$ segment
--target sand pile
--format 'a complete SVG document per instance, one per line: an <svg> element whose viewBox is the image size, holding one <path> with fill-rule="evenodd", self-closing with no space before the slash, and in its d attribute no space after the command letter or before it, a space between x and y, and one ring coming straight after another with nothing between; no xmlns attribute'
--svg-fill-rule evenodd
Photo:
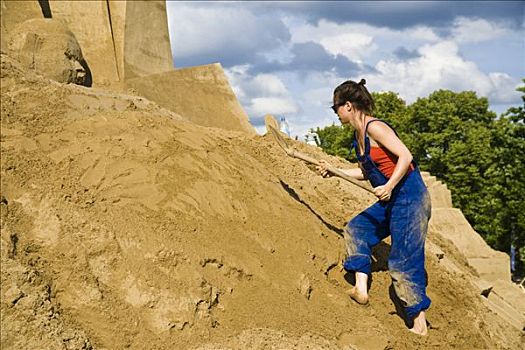
<svg viewBox="0 0 525 350"><path fill-rule="evenodd" d="M468 280L475 274L467 267L465 259L437 232L430 232L427 265L430 280L428 292L434 303L427 316L432 325L428 338L409 334L389 295L390 278L386 269L387 243L376 248L370 307L362 307L352 302L345 292L350 288L341 264L345 254L342 228L348 219L375 201L372 195L339 179L323 179L301 161L287 158L271 138L198 126L138 96L125 95L60 84L21 69L15 61L2 54L1 141L1 280L2 296L1 343L3 349L121 349L249 349L429 349L433 348L520 349L524 335L488 309ZM443 268L436 246L459 268L455 271ZM309 146L298 145L303 151L320 158L338 161Z"/></svg>

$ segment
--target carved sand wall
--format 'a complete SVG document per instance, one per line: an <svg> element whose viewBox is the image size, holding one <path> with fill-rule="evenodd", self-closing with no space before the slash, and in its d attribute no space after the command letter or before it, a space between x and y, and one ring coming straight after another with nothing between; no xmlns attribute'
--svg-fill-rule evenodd
<svg viewBox="0 0 525 350"><path fill-rule="evenodd" d="M242 108L228 82L221 65L217 63L209 65L180 69L149 76L126 80L126 86L133 89L152 101L185 117L196 124L255 134L253 127L248 123L248 117Z"/></svg>
<svg viewBox="0 0 525 350"><path fill-rule="evenodd" d="M461 210L453 207L450 190L445 185L427 172L423 172L422 174L432 199L432 215L429 228L429 235L439 235L446 240L450 241L453 245L464 257L468 268L473 269L479 277L472 282L483 296L482 300L492 311L498 314L518 329L522 329L525 325L525 299L520 288L511 282L510 265L510 260L507 254L492 249L472 227L466 219ZM434 244L429 244L427 250L432 254L438 255L443 266L450 271L461 274L464 267L455 264L439 249Z"/></svg>

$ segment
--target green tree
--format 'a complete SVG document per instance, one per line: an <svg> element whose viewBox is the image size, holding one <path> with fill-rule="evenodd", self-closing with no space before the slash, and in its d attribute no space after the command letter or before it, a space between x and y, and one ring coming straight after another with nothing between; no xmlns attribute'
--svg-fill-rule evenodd
<svg viewBox="0 0 525 350"><path fill-rule="evenodd" d="M494 162L490 172L495 183L491 188L491 198L500 202L503 209L493 213L494 219L499 229L495 235L488 237L488 243L500 249L507 249L512 243L518 250L518 255L520 262L517 267L518 272L521 276L525 275L525 201L523 201L525 190L525 85L517 89L522 95L522 106L509 108L495 124L493 142Z"/></svg>
<svg viewBox="0 0 525 350"><path fill-rule="evenodd" d="M319 136L321 148L328 154L335 155L346 159L352 161L356 161L355 156L351 154L350 150L352 143L353 136L353 132L350 127L333 125L321 129L317 127L316 132Z"/></svg>
<svg viewBox="0 0 525 350"><path fill-rule="evenodd" d="M375 105L374 117L381 119L386 121L394 127L399 136L410 149L414 143L414 137L408 116L408 110L405 101L400 98L395 92L382 92L380 93L371 93L374 99Z"/></svg>
<svg viewBox="0 0 525 350"><path fill-rule="evenodd" d="M374 117L384 120L390 123L394 128L402 130L406 129L407 119L407 107L405 101L400 98L395 92L383 92L381 93L371 93L374 99L375 105Z"/></svg>
<svg viewBox="0 0 525 350"><path fill-rule="evenodd" d="M409 146L415 158L423 169L431 171L433 175L445 180L450 179L454 169L459 161L464 161L470 157L466 154L457 160L450 158L451 147L461 147L461 143L470 143L469 137L474 137L469 129L490 128L490 123L496 119L496 114L488 110L488 100L484 98L478 98L475 93L469 91L457 93L447 90L440 90L433 93L428 98L420 98L409 107L407 121L404 126L411 129L403 130L411 135ZM455 156L459 155L456 151Z"/></svg>

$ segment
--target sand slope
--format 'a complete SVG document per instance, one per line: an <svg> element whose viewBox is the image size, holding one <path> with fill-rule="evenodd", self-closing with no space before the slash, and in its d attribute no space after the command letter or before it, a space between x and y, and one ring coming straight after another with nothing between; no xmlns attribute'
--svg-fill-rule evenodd
<svg viewBox="0 0 525 350"><path fill-rule="evenodd" d="M427 266L430 280L428 292L434 303L427 316L432 325L428 338L410 335L389 296L390 279L386 269L387 243L381 244L376 251L370 306L364 308L351 302L345 292L350 288L340 264L344 256L344 240L339 236L346 221L375 200L370 194L338 179L323 179L303 163L286 157L270 138L195 125L145 99L55 83L22 70L8 57L2 54L1 141L1 226L2 349L92 349L225 349L417 349L519 349L524 335L489 310L470 281L474 276L464 257L438 232L430 233ZM327 160L338 161L307 145L297 145L304 151ZM445 268L435 250L444 251L455 270Z"/></svg>

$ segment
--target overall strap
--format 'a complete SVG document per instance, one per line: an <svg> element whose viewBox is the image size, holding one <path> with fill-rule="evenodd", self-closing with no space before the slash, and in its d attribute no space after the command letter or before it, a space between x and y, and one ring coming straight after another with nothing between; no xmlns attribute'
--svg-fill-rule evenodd
<svg viewBox="0 0 525 350"><path fill-rule="evenodd" d="M353 138L350 150L351 153L352 149L355 149L357 155L358 153L358 147L356 131L354 130L353 134Z"/></svg>
<svg viewBox="0 0 525 350"><path fill-rule="evenodd" d="M368 128L369 124L375 121L379 121L384 123L388 125L394 132L396 135L397 137L398 135L394 128L387 122L383 120L379 119L373 119L369 121L368 121L365 127L364 136L364 145L365 147L364 154L369 154L370 150L370 143L367 130L368 130Z"/></svg>
<svg viewBox="0 0 525 350"><path fill-rule="evenodd" d="M369 141L368 143L368 139L365 135L365 149L363 153L363 156L361 156L359 148L358 140L357 139L357 134L355 130L353 133L353 139L352 144L350 150L354 149L357 157L358 159L369 154L370 148Z"/></svg>

